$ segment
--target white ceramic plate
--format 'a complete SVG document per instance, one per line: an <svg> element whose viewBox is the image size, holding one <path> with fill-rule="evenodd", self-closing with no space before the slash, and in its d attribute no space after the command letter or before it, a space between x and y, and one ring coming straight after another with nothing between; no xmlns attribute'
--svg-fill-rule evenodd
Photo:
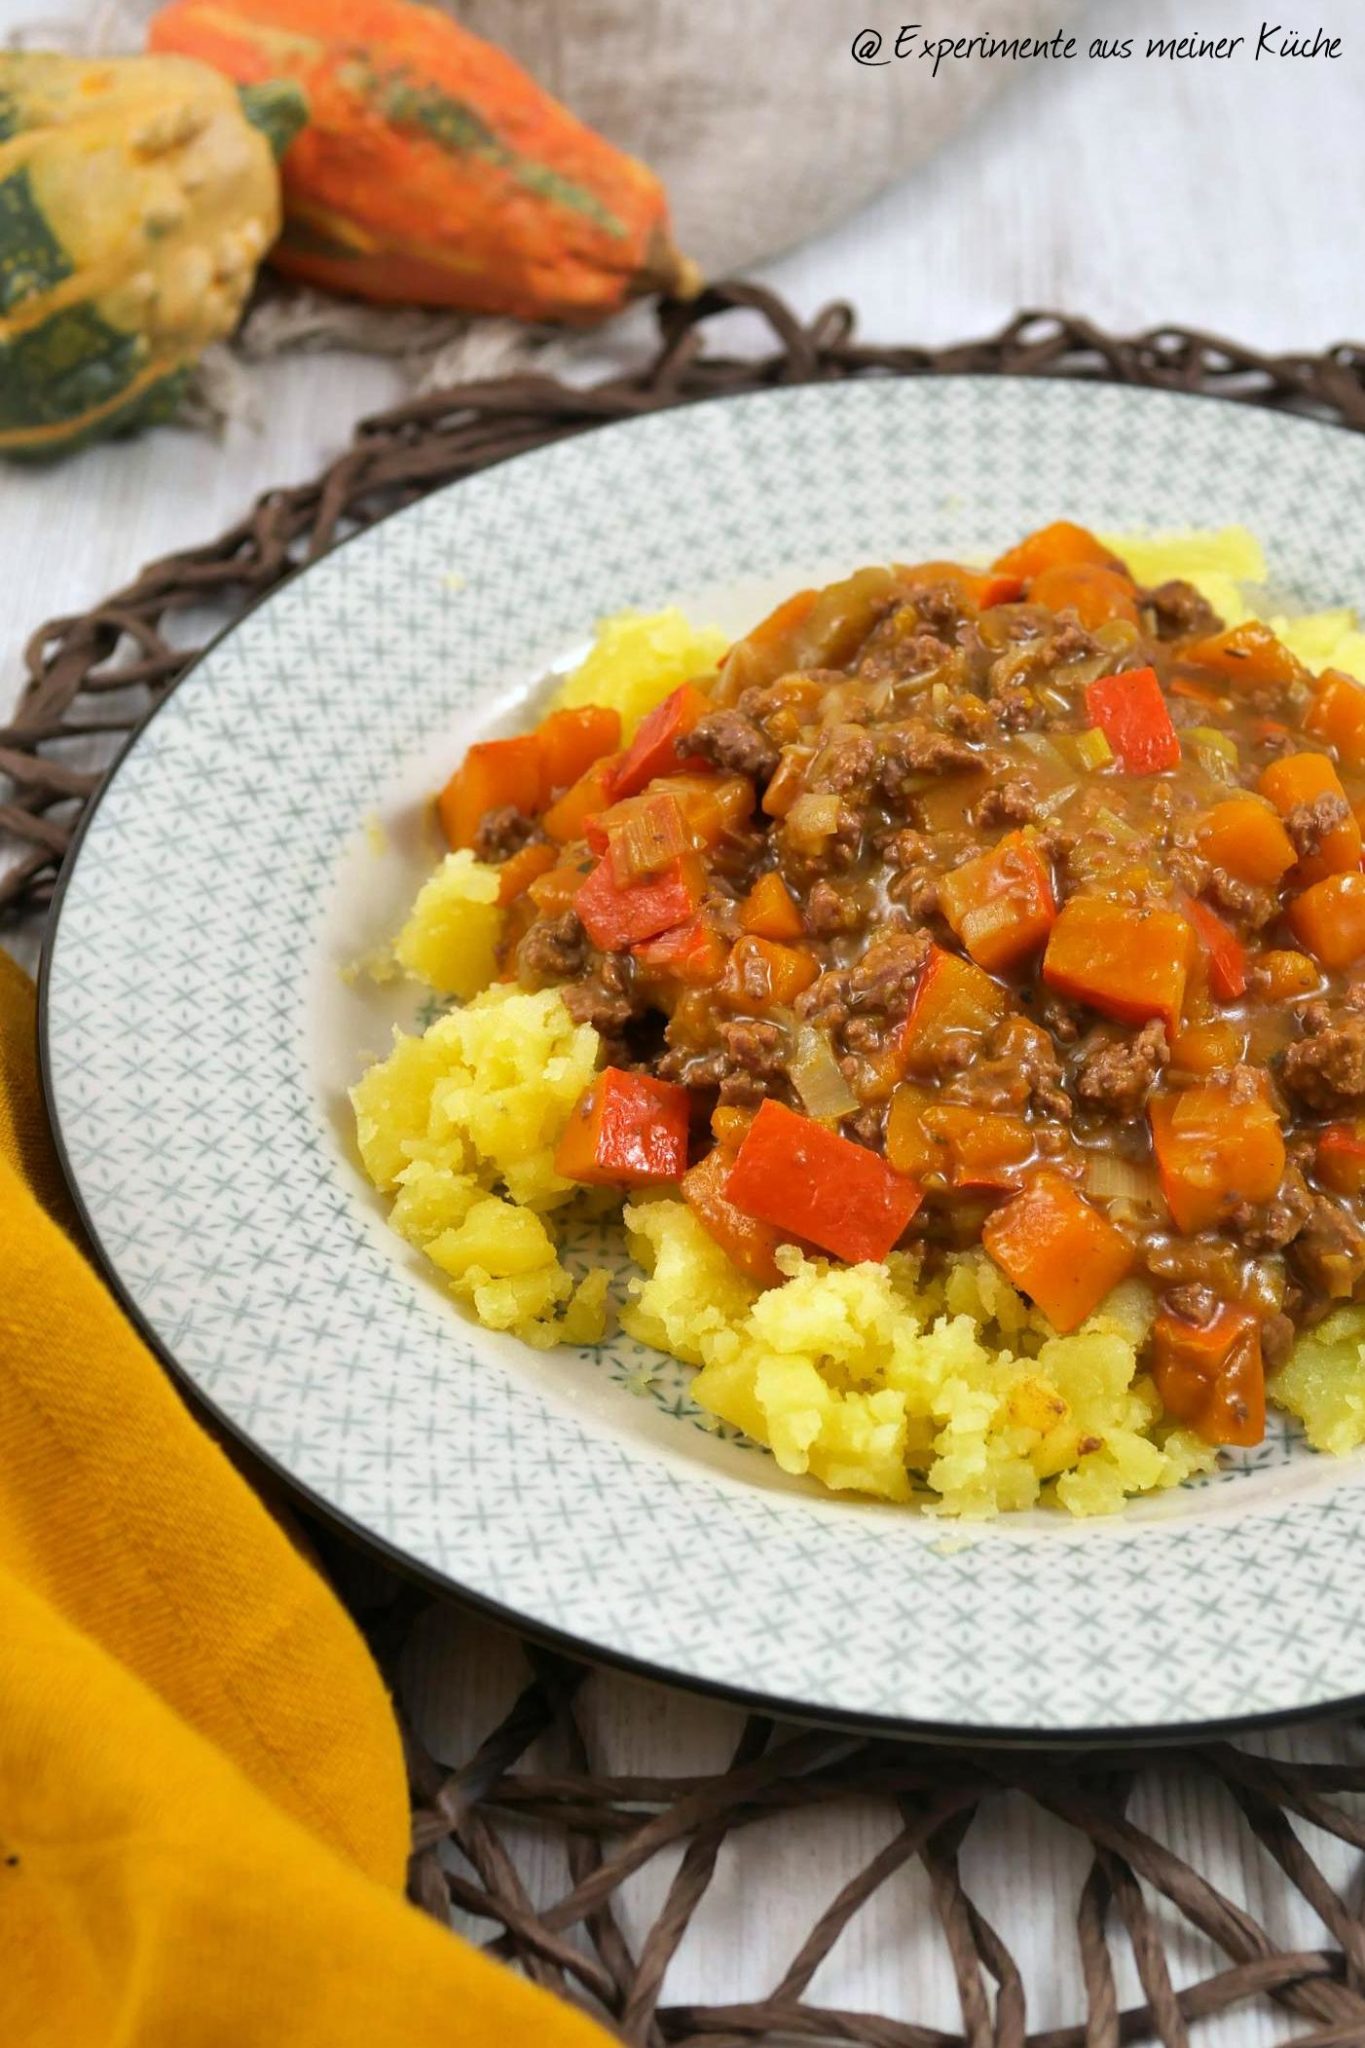
<svg viewBox="0 0 1365 2048"><path fill-rule="evenodd" d="M436 494L350 541L261 604L202 659L129 749L90 820L61 898L44 979L45 1064L51 1105L76 1195L113 1282L149 1337L227 1424L323 1508L422 1572L582 1652L809 1715L1007 1738L1161 1731L1309 1712L1365 1694L1365 1469L1316 1457L1281 1434L1212 1481L1096 1525L1044 1514L969 1530L785 1480L767 1455L699 1426L681 1371L624 1339L595 1352L540 1354L464 1322L426 1266L391 1233L352 1156L345 1091L396 1015L339 970L395 927L434 856L420 824L423 799L475 736L515 725L545 672L573 658L599 614L672 602L738 631L779 595L873 559L979 555L1062 513L1107 530L1251 524L1294 603L1308 609L1365 597L1365 442L1330 428L1213 402L1106 387L963 378L805 388L707 404L592 433Z"/></svg>

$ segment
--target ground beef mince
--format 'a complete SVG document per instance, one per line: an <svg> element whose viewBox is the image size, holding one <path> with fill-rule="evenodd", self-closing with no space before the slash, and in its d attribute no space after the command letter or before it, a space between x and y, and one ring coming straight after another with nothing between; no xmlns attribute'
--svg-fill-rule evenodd
<svg viewBox="0 0 1365 2048"><path fill-rule="evenodd" d="M706 714L687 737L688 754L701 757L720 769L749 778L764 785L775 771L779 758L779 749L760 727L738 710L722 709Z"/></svg>
<svg viewBox="0 0 1365 2048"><path fill-rule="evenodd" d="M1285 1049L1280 1073L1284 1088L1310 1109L1329 1117L1365 1106L1365 1013L1319 1000L1307 1006L1301 1015L1305 1036Z"/></svg>
<svg viewBox="0 0 1365 2048"><path fill-rule="evenodd" d="M1140 603L1152 613L1158 636L1163 642L1212 635L1221 630L1222 622L1213 607L1191 583L1176 579L1140 593Z"/></svg>
<svg viewBox="0 0 1365 2048"><path fill-rule="evenodd" d="M474 852L481 862L502 863L540 833L536 821L514 806L509 805L488 810L481 820L474 840Z"/></svg>
<svg viewBox="0 0 1365 2048"><path fill-rule="evenodd" d="M1169 1057L1165 1026L1155 1018L1144 1025L1134 1037L1107 1039L1082 1054L1075 1072L1075 1094L1081 1103L1104 1110L1119 1118L1133 1117L1141 1112L1149 1092Z"/></svg>
<svg viewBox="0 0 1365 2048"><path fill-rule="evenodd" d="M1213 1417L1220 1358L1279 1363L1328 1304L1365 1298L1365 923L1355 817L1365 815L1365 769L1332 743L1365 725L1365 690L1338 678L1315 709L1316 683L1258 624L1224 630L1197 589L1175 581L1140 590L1095 539L1065 524L1032 537L989 575L941 564L865 572L787 605L724 660L709 705L655 778L583 816L581 837L562 844L512 806L490 808L478 828L478 857L501 861L538 837L546 855L509 909L502 967L531 988L559 987L573 1015L599 1029L612 1061L692 1092L692 1157L706 1148L705 1121L733 1148L766 1100L813 1116L917 1185L918 1203L902 1234L931 1267L946 1247L980 1242L1022 1290L1048 1301L1005 1257L991 1218L1019 1197L1069 1204L1084 1270L1099 1230L1157 1296L1150 1368L1197 1429L1248 1429L1247 1404Z"/></svg>

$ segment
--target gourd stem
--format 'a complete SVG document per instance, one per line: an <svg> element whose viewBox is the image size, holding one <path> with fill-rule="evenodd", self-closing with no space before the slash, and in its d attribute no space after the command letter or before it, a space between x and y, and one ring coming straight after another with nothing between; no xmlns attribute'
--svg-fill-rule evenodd
<svg viewBox="0 0 1365 2048"><path fill-rule="evenodd" d="M292 79L272 79L237 88L245 117L267 138L277 162L307 121L309 110L307 98L301 87Z"/></svg>

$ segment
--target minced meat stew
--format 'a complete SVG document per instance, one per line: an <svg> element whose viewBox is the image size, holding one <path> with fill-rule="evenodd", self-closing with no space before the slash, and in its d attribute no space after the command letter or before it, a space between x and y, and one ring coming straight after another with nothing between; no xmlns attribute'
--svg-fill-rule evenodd
<svg viewBox="0 0 1365 2048"><path fill-rule="evenodd" d="M1149 1363L1167 1412L1216 1443L1254 1444L1264 1432L1264 1371L1327 1306L1365 1293L1365 981L1352 978L1365 953L1365 688L1341 673L1312 676L1263 624L1224 625L1188 584L1142 589L1094 535L1063 521L1029 537L983 573L945 562L865 569L828 589L800 591L729 651L715 675L677 688L622 747L618 714L596 708L556 712L531 736L475 746L441 798L449 838L501 864L505 976L553 988L605 1037L608 1061L571 1121L556 1162L567 1178L619 1187L676 1181L695 1214L744 1272L771 1285L783 1241L856 1262L916 1243L931 1257L977 1242L1061 1332L1076 1328L1130 1273L1148 1277L1160 1298Z"/></svg>

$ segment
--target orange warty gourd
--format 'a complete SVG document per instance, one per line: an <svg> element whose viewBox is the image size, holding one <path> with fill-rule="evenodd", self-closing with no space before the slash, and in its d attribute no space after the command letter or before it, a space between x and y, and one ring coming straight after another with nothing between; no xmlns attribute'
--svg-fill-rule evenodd
<svg viewBox="0 0 1365 2048"><path fill-rule="evenodd" d="M198 58L242 84L288 76L306 89L311 117L282 164L286 223L270 258L278 269L325 288L383 302L443 306L529 319L589 323L614 313L633 295L653 290L695 291L701 278L670 240L666 194L654 174L578 121L507 56L435 9L409 0L173 0L151 21L149 47Z"/></svg>

